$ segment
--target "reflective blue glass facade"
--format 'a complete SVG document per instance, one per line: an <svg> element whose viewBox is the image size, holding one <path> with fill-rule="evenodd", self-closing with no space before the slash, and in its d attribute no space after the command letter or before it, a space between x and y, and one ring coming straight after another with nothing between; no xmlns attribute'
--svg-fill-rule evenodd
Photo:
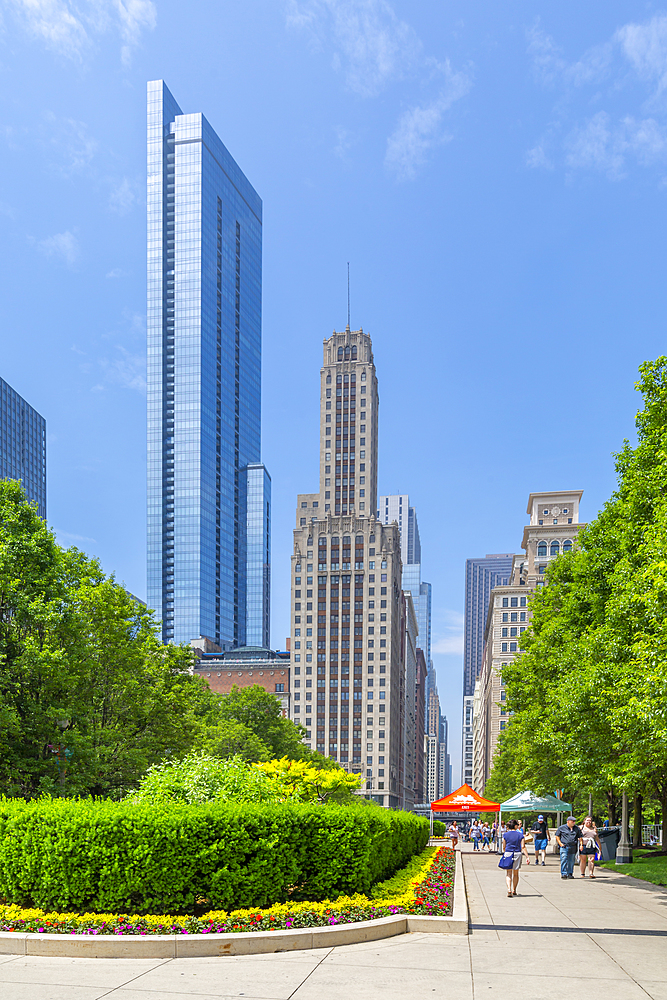
<svg viewBox="0 0 667 1000"><path fill-rule="evenodd" d="M148 83L148 589L148 604L162 617L164 641L189 642L204 637L226 649L247 644L248 581L268 572L268 554L263 551L256 567L257 544L248 545L248 468L260 464L262 202L202 113L184 115L162 80ZM255 621L257 598L253 590L251 602ZM268 619L268 602L261 614Z"/></svg>
<svg viewBox="0 0 667 1000"><path fill-rule="evenodd" d="M271 516L271 479L263 464L251 465L245 469L246 540L246 645L270 648L270 562L271 540L270 534Z"/></svg>
<svg viewBox="0 0 667 1000"><path fill-rule="evenodd" d="M11 479L20 481L28 499L37 503L39 516L46 519L46 420L19 395L10 385L0 378L0 479Z"/></svg>

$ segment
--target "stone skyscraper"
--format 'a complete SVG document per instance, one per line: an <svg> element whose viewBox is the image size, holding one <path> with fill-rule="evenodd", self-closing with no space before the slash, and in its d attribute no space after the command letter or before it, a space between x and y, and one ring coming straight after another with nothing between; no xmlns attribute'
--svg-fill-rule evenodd
<svg viewBox="0 0 667 1000"><path fill-rule="evenodd" d="M415 689L407 690L403 645L405 617L401 586L402 566L400 537L397 525L383 526L377 518L378 390L371 338L361 330L347 329L324 340L320 410L320 492L298 496L291 573L292 718L306 726L308 743L364 778L361 793L390 808L410 808L413 789L405 779L406 717L410 711L414 717Z"/></svg>
<svg viewBox="0 0 667 1000"><path fill-rule="evenodd" d="M148 83L148 602L162 619L164 642L203 642L204 647L228 649L246 645L269 646L270 528L270 478L260 459L261 301L262 201L202 114L183 114L163 81Z"/></svg>

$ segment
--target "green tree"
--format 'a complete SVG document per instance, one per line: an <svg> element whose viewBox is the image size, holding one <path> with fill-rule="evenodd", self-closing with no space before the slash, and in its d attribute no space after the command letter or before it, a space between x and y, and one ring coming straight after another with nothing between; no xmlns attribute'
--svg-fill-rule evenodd
<svg viewBox="0 0 667 1000"><path fill-rule="evenodd" d="M612 810L619 790L660 796L663 817L667 819L667 417L667 357L642 365L638 385L645 402L637 417L637 446L626 444L617 456L618 487L595 520L580 533L575 551L552 562L547 574L547 585L531 598L532 625L524 635L524 652L503 671L508 693L508 707L513 714L502 736L489 788L533 786L537 792L566 786L566 798L591 791L606 794Z"/></svg>
<svg viewBox="0 0 667 1000"><path fill-rule="evenodd" d="M186 753L198 728L195 707L215 700L202 681L190 675L191 651L161 644L154 616L112 579L105 576L97 562L75 549L62 549L16 482L0 481L0 788L5 794L31 796L47 791L63 794L119 795L133 786L150 765L167 755Z"/></svg>
<svg viewBox="0 0 667 1000"><path fill-rule="evenodd" d="M219 700L215 708L207 717L207 724L217 729L221 725L228 728L233 725L245 727L246 731L254 734L268 753L268 757L258 758L263 759L287 757L291 759L308 759L312 754L302 741L306 731L282 715L282 708L277 698L257 684L244 688L233 687L230 693ZM209 739L208 730L203 730L201 738L204 742Z"/></svg>

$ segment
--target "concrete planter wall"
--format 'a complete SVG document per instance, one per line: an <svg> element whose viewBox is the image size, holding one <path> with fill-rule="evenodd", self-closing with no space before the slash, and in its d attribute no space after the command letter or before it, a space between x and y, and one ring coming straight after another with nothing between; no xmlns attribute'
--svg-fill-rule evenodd
<svg viewBox="0 0 667 1000"><path fill-rule="evenodd" d="M257 954L330 947L380 939L408 932L468 934L468 909L461 853L456 853L453 916L437 917L414 915L398 915L374 920L343 925L263 932L250 932L223 934L198 934L147 936L73 935L0 932L0 954L98 958L174 958Z"/></svg>

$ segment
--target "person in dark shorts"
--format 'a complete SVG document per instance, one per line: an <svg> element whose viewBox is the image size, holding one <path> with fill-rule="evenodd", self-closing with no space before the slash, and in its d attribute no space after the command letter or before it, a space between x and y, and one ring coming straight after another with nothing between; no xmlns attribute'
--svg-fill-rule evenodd
<svg viewBox="0 0 667 1000"><path fill-rule="evenodd" d="M547 823L542 815L539 815L537 820L533 825L531 829L534 835L535 859L536 866L540 864L544 867L549 836Z"/></svg>
<svg viewBox="0 0 667 1000"><path fill-rule="evenodd" d="M596 878L594 866L595 858L595 853L599 850L601 855L601 846L596 825L591 817L587 815L581 828L581 836L579 849L580 859L580 866L581 876L585 878L587 867L588 869L590 878Z"/></svg>
<svg viewBox="0 0 667 1000"><path fill-rule="evenodd" d="M528 865L531 861L525 844L525 837L522 829L517 829L517 821L513 819L508 822L507 829L503 834L503 852L513 852L513 868L506 869L507 885L507 897L516 896L519 879L519 872L524 854Z"/></svg>

